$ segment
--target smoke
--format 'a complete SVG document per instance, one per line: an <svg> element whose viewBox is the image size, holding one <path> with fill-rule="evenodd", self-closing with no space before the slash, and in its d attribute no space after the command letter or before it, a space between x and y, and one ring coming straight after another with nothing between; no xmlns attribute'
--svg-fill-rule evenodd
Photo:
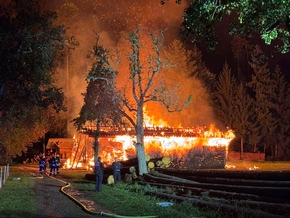
<svg viewBox="0 0 290 218"><path fill-rule="evenodd" d="M100 41L104 47L110 50L122 45L125 36L136 28L137 25L142 28L143 32L148 32L166 30L164 33L165 39L165 45L169 45L173 40L180 38L180 30L182 22L182 17L184 10L188 5L187 1L182 1L182 4L176 4L174 0L168 1L162 6L159 0L108 0L104 1L98 0L71 0L70 2L77 6L76 19L68 24L69 28L67 32L70 35L75 37L79 44L74 50L70 50L70 54L67 59L67 64L59 70L58 84L64 88L66 99L66 104L68 109L67 118L70 121L78 115L83 104L83 98L82 94L86 91L87 84L85 78L92 64L92 59L86 58L96 42L96 32L100 37ZM193 97L194 103L181 113L169 114L162 107L154 105L152 110L158 119L161 118L171 125L183 125L192 126L191 124L209 123L202 117L211 118L211 111L206 100L206 93L199 81L195 80L191 81L187 79L186 84L191 84L188 86L183 83L186 93L181 94L184 96L195 93ZM50 0L47 5L50 9L59 10L61 5L68 1ZM69 121L68 126L69 135L73 136L75 129Z"/></svg>

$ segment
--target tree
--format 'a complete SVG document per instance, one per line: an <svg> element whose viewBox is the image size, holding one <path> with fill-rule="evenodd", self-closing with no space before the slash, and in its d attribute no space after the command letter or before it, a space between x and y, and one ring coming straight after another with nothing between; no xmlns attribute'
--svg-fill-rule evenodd
<svg viewBox="0 0 290 218"><path fill-rule="evenodd" d="M53 25L53 22L56 18L56 13L42 10L37 1L33 0L26 1L22 0L18 1L14 0L5 8L0 7L0 57L1 61L0 66L0 125L3 132L0 139L3 147L5 146L6 156L13 156L17 154L24 148L24 144L28 144L35 140L43 135L43 131L47 130L48 125L43 126L43 121L39 120L42 117L50 117L48 111L51 110L58 112L65 109L63 104L64 98L62 90L54 85L54 73L56 68L61 61L65 40L65 31L63 27Z"/></svg>
<svg viewBox="0 0 290 218"><path fill-rule="evenodd" d="M254 49L254 45L251 45L249 41L247 39L236 36L235 35L231 41L231 47L233 54L233 55L237 62L237 80L242 82L243 81L247 81L251 78L251 74L250 67L248 63L250 60L250 55L253 49Z"/></svg>
<svg viewBox="0 0 290 218"><path fill-rule="evenodd" d="M227 63L225 63L224 67L221 73L218 78L213 94L213 99L215 115L217 118L220 124L221 124L225 127L228 127L232 129L236 114L235 113L234 102L235 102L234 98L236 97L237 93L237 83L235 78L232 74L230 69Z"/></svg>
<svg viewBox="0 0 290 218"><path fill-rule="evenodd" d="M217 42L217 38L215 32L215 24L219 22L227 15L231 16L229 34L235 34L246 37L251 37L257 34L264 40L265 44L269 45L277 41L276 46L281 53L285 53L289 52L290 46L289 42L290 32L290 20L289 16L290 10L290 1L286 0L274 0L270 1L266 0L256 1L240 0L226 1L206 0L208 1L200 0L193 0L190 6L185 11L183 19L183 34L190 36L193 42L205 43L209 49L215 49Z"/></svg>
<svg viewBox="0 0 290 218"><path fill-rule="evenodd" d="M240 159L243 159L244 145L245 142L249 143L250 141L250 137L256 136L255 134L257 129L255 119L254 120L255 115L253 112L254 107L253 100L246 91L244 83L240 83L237 88L237 91L232 104L233 104L235 117L232 128L234 130L236 138L240 138Z"/></svg>
<svg viewBox="0 0 290 218"><path fill-rule="evenodd" d="M272 79L270 70L268 66L267 58L259 47L257 45L251 57L251 66L253 70L252 80L247 84L252 90L255 104L255 108L256 118L258 123L261 128L261 135L262 139L261 143L264 144L265 150L270 148L275 144L277 131L277 126L279 121L276 116L274 108L275 103L274 102L275 97L274 94L275 81Z"/></svg>
<svg viewBox="0 0 290 218"><path fill-rule="evenodd" d="M128 120L135 130L136 134L136 140L134 144L136 148L139 168L139 175L142 175L147 172L147 167L145 158L144 137L144 105L150 102L158 102L166 107L168 111L179 111L191 102L189 97L184 104L180 104L178 97L176 94L177 87L169 90L164 81L166 75L162 75L163 70L171 66L171 65L167 60L163 59L161 51L162 49L163 36L162 31L160 35L150 34L150 42L148 46L142 38L140 30L138 27L137 30L130 33L127 39L130 46L130 52L128 56L129 71L128 72L129 84L117 87L116 84L112 84L115 94L114 98L115 106L121 115ZM103 68L108 69L112 74L114 79L115 72L107 60ZM103 59L102 53L100 51L96 53Z"/></svg>
<svg viewBox="0 0 290 218"><path fill-rule="evenodd" d="M101 129L101 124L105 126L120 125L122 122L122 118L118 112L116 108L117 103L114 100L114 90L111 88L114 88L114 82L113 82L116 72L110 68L106 67L108 59L109 53L103 47L98 45L98 39L93 52L95 60L88 74L86 79L88 84L86 91L87 92L83 94L84 98L84 104L81 109L79 116L73 120L74 124L77 128L79 130L85 125L87 121L94 122L96 125L96 129L94 137L94 158L96 162L98 156L99 142L99 136Z"/></svg>
<svg viewBox="0 0 290 218"><path fill-rule="evenodd" d="M169 60L172 66L165 69L161 75L167 75L161 79L167 82L165 86L173 88L179 86L183 93L191 93L191 104L178 113L168 113L166 108L161 104L157 104L154 102L146 104L146 114L155 119L155 121L160 120L165 120L168 126L181 126L207 125L212 124L212 109L209 100L209 94L208 90L213 82L215 77L206 67L202 61L202 56L200 50L195 46L187 50L180 40L173 40L162 52L163 59L165 58ZM178 93L181 102L185 101L188 96L184 95Z"/></svg>
<svg viewBox="0 0 290 218"><path fill-rule="evenodd" d="M157 35L151 34L152 47L153 47L151 51L143 63L141 54L142 50L142 45L140 32L138 28L137 31L131 33L128 39L131 45L131 53L129 54L130 64L130 69L131 91L134 104L131 106L129 99L124 96L121 98L127 111L132 111L135 113L134 120L123 110L124 114L129 120L134 127L136 132L136 141L135 146L137 151L139 171L140 176L147 172L147 167L145 158L144 139L144 105L149 102L158 102L165 106L168 111L174 112L179 111L190 102L190 98L181 106L178 98L175 94L176 90L174 89L169 90L165 83L157 79L157 76L166 68L170 66L170 63L165 60L162 60L161 54L163 38L163 34ZM155 82L158 81L158 84Z"/></svg>
<svg viewBox="0 0 290 218"><path fill-rule="evenodd" d="M273 82L273 100L272 104L273 112L277 121L277 125L275 133L275 142L273 150L274 154L277 159L286 159L289 155L289 147L290 139L289 135L290 129L290 114L289 110L290 104L290 93L289 84L286 80L284 75L281 71L279 67L276 67L274 71L271 75Z"/></svg>

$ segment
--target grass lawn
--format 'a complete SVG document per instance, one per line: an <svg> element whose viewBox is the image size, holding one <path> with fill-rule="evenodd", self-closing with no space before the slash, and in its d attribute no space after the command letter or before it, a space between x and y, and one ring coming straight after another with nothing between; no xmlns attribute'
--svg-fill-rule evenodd
<svg viewBox="0 0 290 218"><path fill-rule="evenodd" d="M92 196L95 202L100 205L118 215L133 216L156 215L161 218L165 218L172 217L176 218L193 217L213 218L226 217L215 211L203 211L193 206L189 203L183 203L179 204L174 202L172 206L168 207L162 207L156 204L165 201L145 194L143 186L137 185L129 185L122 183L114 186L104 184L103 189L101 193L93 193ZM0 218L7 213L7 207L11 213L11 211L24 211L23 217L26 217L25 214L34 214L36 209L35 193L32 190L36 177L34 177L27 171L23 170L22 166L14 166L10 167L10 174L8 179L0 191ZM276 170L274 171L290 170L290 162L250 162L240 161L238 162L227 162L228 169L245 170L253 169L260 170ZM60 173L64 177L66 181L71 183L72 185L80 190L94 190L95 186L94 182L89 182L85 179L85 175L90 172L79 170L67 170L61 169ZM152 189L152 187L145 187L148 189ZM37 164L32 166L37 168Z"/></svg>
<svg viewBox="0 0 290 218"><path fill-rule="evenodd" d="M36 178L26 172L22 170L18 167L10 167L10 171L8 180L2 185L2 189L0 189L0 217L10 217L11 211L22 211L23 217L28 217L26 216L30 214L35 213L36 209L35 193L32 190ZM4 214L7 213L7 216Z"/></svg>
<svg viewBox="0 0 290 218"><path fill-rule="evenodd" d="M173 217L177 218L192 217L202 217L207 218L222 217L214 211L203 211L193 206L189 203L183 202L185 203L178 204L174 202L172 206L168 207L162 207L157 204L165 201L151 196L145 195L144 187L139 185L130 185L123 183L121 183L114 186L105 184L103 184L102 188L102 192L93 194L93 198L96 203L110 210L115 214L126 216L141 216L156 215L160 218L164 218ZM95 182L89 182L86 180L84 178L88 171L71 170L63 170L61 173L64 178L71 183L71 185L75 187L80 190L95 190Z"/></svg>
<svg viewBox="0 0 290 218"><path fill-rule="evenodd" d="M249 161L227 161L226 165L230 168L228 169L245 170L253 170L272 171L277 171L290 170L290 162L284 161L276 161L278 162L270 161L259 162Z"/></svg>

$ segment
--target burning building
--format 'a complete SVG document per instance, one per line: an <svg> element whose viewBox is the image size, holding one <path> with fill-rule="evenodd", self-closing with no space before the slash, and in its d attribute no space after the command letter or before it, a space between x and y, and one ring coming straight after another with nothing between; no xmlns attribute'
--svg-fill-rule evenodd
<svg viewBox="0 0 290 218"><path fill-rule="evenodd" d="M226 164L226 159L228 151L228 146L230 142L235 136L230 130L224 133L212 127L179 128L163 127L145 127L144 145L146 154L152 159L157 159L165 156L170 158L170 163L165 167L170 167L188 169L217 169L224 168ZM116 156L120 160L126 160L136 158L136 153L134 145L135 137L135 132L129 129L121 129L102 127L99 138L99 154L106 165L110 165ZM79 167L88 168L93 165L93 151L95 127L87 127L74 138L70 158L68 158L64 167L71 168Z"/></svg>

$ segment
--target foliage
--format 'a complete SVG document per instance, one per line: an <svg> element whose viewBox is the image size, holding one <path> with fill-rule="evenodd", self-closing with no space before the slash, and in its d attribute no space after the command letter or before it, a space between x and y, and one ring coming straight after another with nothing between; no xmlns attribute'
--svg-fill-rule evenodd
<svg viewBox="0 0 290 218"><path fill-rule="evenodd" d="M220 1L212 0L202 1L204 0L194 0L189 7L185 10L183 27L183 33L186 35L190 35L193 42L198 42L205 43L209 49L215 49L217 42L217 38L215 32L215 24L221 21L225 16L230 15L230 28L229 32L231 35L235 34L247 37L251 37L257 34L264 40L265 44L269 45L275 43L276 47L281 53L285 53L289 52L290 46L289 42L290 30L290 18L289 20L290 1L286 0L274 0L270 1L266 0L259 1L239 0L230 1L224 0Z"/></svg>
<svg viewBox="0 0 290 218"><path fill-rule="evenodd" d="M273 88L274 95L273 102L273 108L276 119L278 119L277 126L277 130L278 134L276 135L277 141L276 146L278 146L278 151L277 158L280 159L284 159L289 155L290 149L289 144L290 146L290 139L289 135L290 129L290 114L289 110L290 106L290 87L289 83L285 78L284 74L281 71L279 67L276 67L272 75L271 75L273 79L275 85Z"/></svg>
<svg viewBox="0 0 290 218"><path fill-rule="evenodd" d="M42 136L48 128L45 120L40 120L44 117L50 117L52 112L58 112L65 109L63 104L64 98L62 90L54 85L54 79L53 75L57 66L61 61L65 43L65 31L63 27L52 25L57 15L53 12L43 11L37 1L33 0L26 1L22 0L18 1L14 0L5 8L0 7L0 57L1 61L0 66L0 125L3 131L0 138L2 146L6 146L7 156L13 156L21 151L25 143L30 143ZM14 147L17 143L19 146Z"/></svg>
<svg viewBox="0 0 290 218"><path fill-rule="evenodd" d="M153 117L156 122L159 119L165 120L168 126L179 126L181 119L183 126L205 125L207 123L212 121L212 108L209 102L209 95L208 91L213 83L215 78L202 61L202 56L201 52L196 46L192 46L190 49L186 48L180 40L174 40L166 46L162 53L163 59L166 59L170 61L171 66L163 70L156 79L156 81L160 81L160 84L164 84L168 90L172 90L171 92L173 96L177 96L180 102L185 101L190 94L191 100L189 105L177 113L168 113L167 109L161 104L157 104L153 102L146 105L146 115ZM186 120L183 119L186 115ZM158 122L153 124L158 125Z"/></svg>
<svg viewBox="0 0 290 218"><path fill-rule="evenodd" d="M232 74L228 64L225 64L223 69L219 76L215 86L216 86L213 93L213 103L215 106L214 108L216 117L219 119L219 123L223 124L226 127L233 128L233 124L235 119L234 100L235 97L237 93L237 84L236 80Z"/></svg>
<svg viewBox="0 0 290 218"><path fill-rule="evenodd" d="M276 128L278 121L273 113L272 106L273 94L273 88L274 82L271 78L271 75L266 57L258 46L256 49L251 58L251 65L254 72L252 76L252 80L247 85L253 90L254 94L255 106L254 111L255 109L256 118L261 128L262 141L266 144L266 147L273 143L274 138L276 135Z"/></svg>
<svg viewBox="0 0 290 218"><path fill-rule="evenodd" d="M251 143L255 144L258 143L259 129L255 114L253 113L254 105L254 101L249 95L245 86L246 85L242 83L238 85L236 94L234 97L233 105L235 117L233 124L233 128L235 133L235 136L241 140L240 148L241 150L241 158L243 158L244 144L244 142L249 143L253 142ZM256 152L256 147L254 147L253 152Z"/></svg>
<svg viewBox="0 0 290 218"><path fill-rule="evenodd" d="M289 86L280 70L276 68L274 73L270 71L266 57L259 47L256 48L251 58L251 63L254 73L251 81L247 84L252 90L254 94L255 108L256 118L261 128L261 134L262 138L260 143L265 145L265 148L272 154L273 158L277 158L278 147L285 151L280 154L282 156L286 155L285 152L288 145L285 142L289 141L287 130L289 126L288 119L287 121L283 120L289 116L289 112L284 109L289 107Z"/></svg>
<svg viewBox="0 0 290 218"><path fill-rule="evenodd" d="M290 112L285 108L289 108L289 84L278 67L273 72L269 69L267 57L257 45L251 52L250 65L253 71L251 80L247 83L241 82L237 82L236 78L232 75L227 63L219 76L213 90L213 99L215 115L221 125L230 127L234 132L237 138L241 140L241 146L244 142L253 145L252 152L265 152L273 158L278 159L287 159L289 152L289 120ZM244 147L240 147L242 152Z"/></svg>
<svg viewBox="0 0 290 218"><path fill-rule="evenodd" d="M81 109L79 117L73 119L74 124L79 131L88 121L96 123L96 131L94 137L95 138L94 145L94 155L95 161L98 156L100 125L109 126L118 126L122 124L122 118L118 110L118 104L114 96L114 79L116 72L110 68L108 69L109 66L108 61L108 52L102 46L98 45L98 39L93 52L95 60L87 76L87 80L88 84L86 91L83 95L84 95L84 104Z"/></svg>
<svg viewBox="0 0 290 218"><path fill-rule="evenodd" d="M117 101L114 101L114 77L117 72L112 71L106 67L106 63L109 53L102 46L98 45L98 41L94 48L93 54L95 58L95 60L88 74L86 79L88 84L86 91L83 95L84 95L84 104L81 109L80 116L74 119L75 126L79 129L85 125L86 121L95 122L93 121L99 122L103 125L108 126L113 125L117 125L121 123L121 119L115 105Z"/></svg>

